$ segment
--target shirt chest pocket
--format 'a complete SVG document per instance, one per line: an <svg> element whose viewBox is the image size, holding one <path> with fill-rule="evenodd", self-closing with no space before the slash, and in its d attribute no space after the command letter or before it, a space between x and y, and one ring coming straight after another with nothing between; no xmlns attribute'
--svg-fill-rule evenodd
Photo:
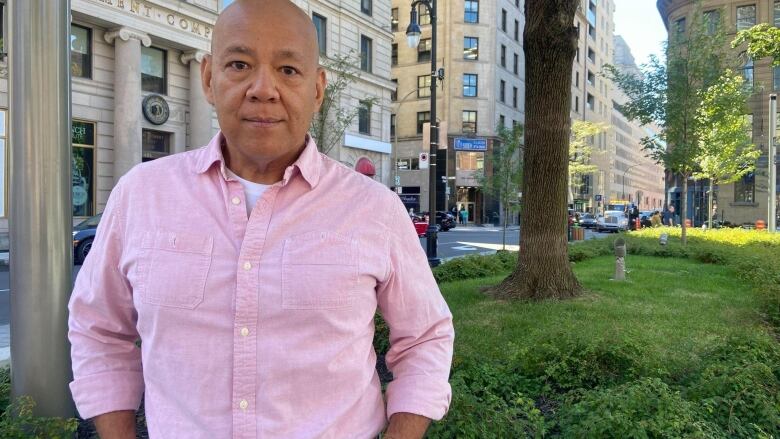
<svg viewBox="0 0 780 439"><path fill-rule="evenodd" d="M335 309L352 307L358 278L358 252L356 239L331 232L310 232L285 239L282 260L282 308L287 309Z"/></svg>
<svg viewBox="0 0 780 439"><path fill-rule="evenodd" d="M141 247L141 254L137 265L138 283L137 288L144 303L155 305L189 309L194 309L203 301L206 281L212 258L213 237L204 235L158 230L144 234Z"/></svg>

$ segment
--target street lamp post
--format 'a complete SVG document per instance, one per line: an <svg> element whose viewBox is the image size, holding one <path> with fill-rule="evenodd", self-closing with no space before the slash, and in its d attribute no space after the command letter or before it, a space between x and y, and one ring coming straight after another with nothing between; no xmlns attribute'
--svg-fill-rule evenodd
<svg viewBox="0 0 780 439"><path fill-rule="evenodd" d="M397 106L395 110L396 122L394 129L393 135L394 139L393 154L394 177L393 186L399 186L398 179L398 152L397 152L399 143L398 142L398 111L402 103L410 96L419 91L416 89L412 90L396 102Z"/></svg>
<svg viewBox="0 0 780 439"><path fill-rule="evenodd" d="M436 207L437 163L438 144L439 138L436 111L436 90L438 77L436 66L437 30L436 0L417 0L411 3L410 22L406 32L409 48L417 48L420 42L421 32L417 17L417 8L420 4L428 10L432 30L431 41L430 123L430 148L429 155L430 159L429 172L429 225L426 233L427 241L426 253L430 267L438 266L441 262L437 255Z"/></svg>
<svg viewBox="0 0 780 439"><path fill-rule="evenodd" d="M626 175L632 168L642 165L640 164L635 164L630 166L623 172L622 185L622 197L624 201L626 199L625 186L625 181Z"/></svg>

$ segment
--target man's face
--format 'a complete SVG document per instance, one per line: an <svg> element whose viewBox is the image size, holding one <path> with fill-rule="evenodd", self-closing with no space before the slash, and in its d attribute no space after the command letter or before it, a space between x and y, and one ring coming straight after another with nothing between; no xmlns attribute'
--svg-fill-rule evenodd
<svg viewBox="0 0 780 439"><path fill-rule="evenodd" d="M208 100L216 109L221 130L226 138L231 162L238 160L265 164L279 162L290 163L300 152L313 115L320 107L324 95L325 74L318 64L318 48L312 24L308 17L287 0L239 1L224 12L215 30L211 56L206 59L202 67L204 91Z"/></svg>

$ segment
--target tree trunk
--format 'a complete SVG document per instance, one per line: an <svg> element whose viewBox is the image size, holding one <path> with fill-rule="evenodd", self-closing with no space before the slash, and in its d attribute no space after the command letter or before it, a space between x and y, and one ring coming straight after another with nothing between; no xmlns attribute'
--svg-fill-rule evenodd
<svg viewBox="0 0 780 439"><path fill-rule="evenodd" d="M567 231L568 221L567 210L571 91L571 77L572 65L577 46L577 31L572 24L579 0L525 0L526 23L523 36L526 61L526 121L523 182L522 228L518 264L513 273L491 291L497 298L542 300L571 298L581 293L582 289L573 272L568 257Z"/></svg>
<svg viewBox="0 0 780 439"><path fill-rule="evenodd" d="M506 239L507 223L509 210L506 206L504 207L503 224L502 249L506 252Z"/></svg>
<svg viewBox="0 0 780 439"><path fill-rule="evenodd" d="M681 219L680 224L682 228L681 231L681 243L683 246L687 245L687 228L686 224L687 212L687 202L688 196L687 192L688 186L688 181L689 175L684 173L683 177L680 212Z"/></svg>

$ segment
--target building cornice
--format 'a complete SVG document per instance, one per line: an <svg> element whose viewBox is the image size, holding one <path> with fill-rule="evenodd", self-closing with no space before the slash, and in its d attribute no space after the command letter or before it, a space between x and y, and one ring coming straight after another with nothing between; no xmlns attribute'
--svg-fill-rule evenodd
<svg viewBox="0 0 780 439"><path fill-rule="evenodd" d="M114 44L114 42L117 37L124 41L128 41L131 39L135 39L141 42L146 47L151 47L151 39L147 33L125 26L111 30L105 33L104 36L105 41L109 44Z"/></svg>

